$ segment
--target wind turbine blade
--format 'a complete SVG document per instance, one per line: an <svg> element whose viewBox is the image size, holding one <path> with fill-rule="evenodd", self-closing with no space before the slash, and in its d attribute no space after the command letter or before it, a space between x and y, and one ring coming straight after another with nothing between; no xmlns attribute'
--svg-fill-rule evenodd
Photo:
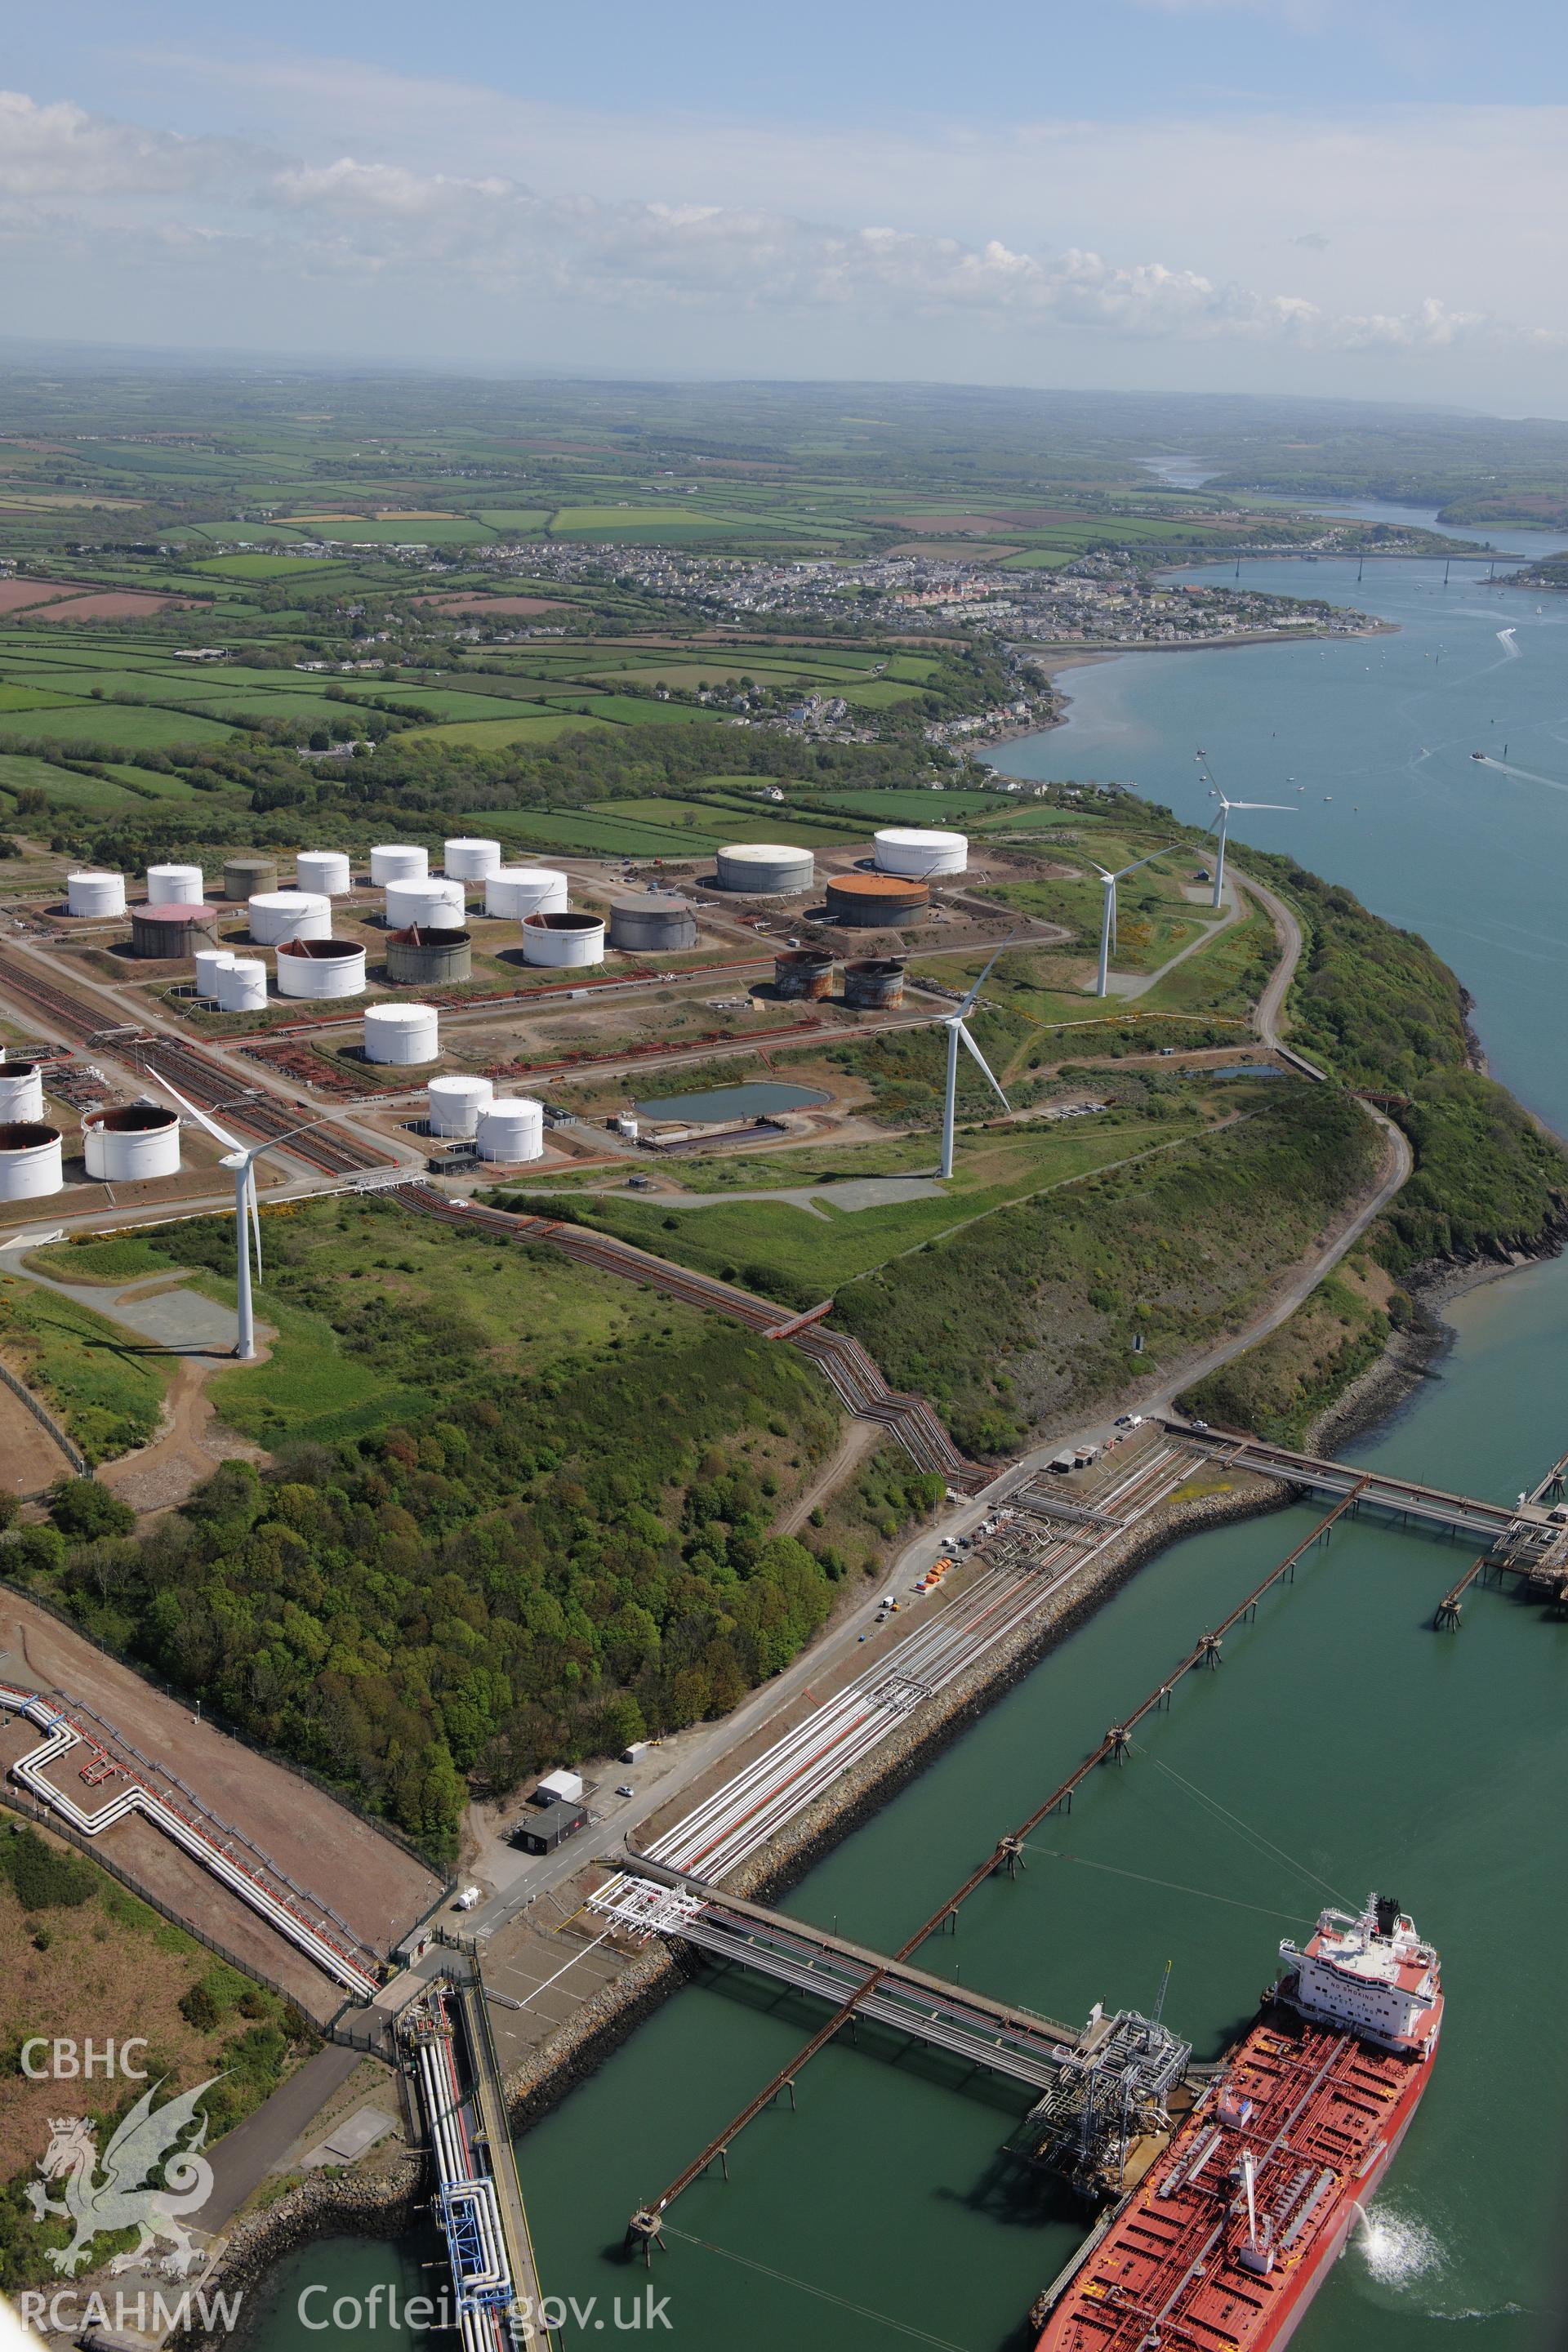
<svg viewBox="0 0 1568 2352"><path fill-rule="evenodd" d="M246 1149L237 1139L181 1094L171 1082L149 1064L147 1067L147 1076L157 1082L195 1121L231 1150L242 1151Z"/></svg>
<svg viewBox="0 0 1568 2352"><path fill-rule="evenodd" d="M996 950L984 967L958 1009L957 1018L961 1020L973 1008L985 982L996 963L1013 942L1005 941Z"/></svg>
<svg viewBox="0 0 1568 2352"><path fill-rule="evenodd" d="M1116 875L1106 877L1108 880L1118 882L1132 872L1179 847L1178 844L1163 845L1121 869Z"/></svg>
<svg viewBox="0 0 1568 2352"><path fill-rule="evenodd" d="M1113 882L1117 877L1090 858L1089 862L1103 882L1108 884Z"/></svg>
<svg viewBox="0 0 1568 2352"><path fill-rule="evenodd" d="M1244 802L1228 803L1229 808L1249 810L1271 810L1282 813L1296 813L1294 804L1262 803Z"/></svg>
<svg viewBox="0 0 1568 2352"><path fill-rule="evenodd" d="M249 1221L254 1247L257 1282L260 1282L262 1275L262 1256L258 1206L254 1160L247 1168L246 1187Z"/></svg>
<svg viewBox="0 0 1568 2352"><path fill-rule="evenodd" d="M1010 1106L1005 1094L961 1018L952 1024L959 1037L982 1071L1005 1108L1010 1109Z"/></svg>

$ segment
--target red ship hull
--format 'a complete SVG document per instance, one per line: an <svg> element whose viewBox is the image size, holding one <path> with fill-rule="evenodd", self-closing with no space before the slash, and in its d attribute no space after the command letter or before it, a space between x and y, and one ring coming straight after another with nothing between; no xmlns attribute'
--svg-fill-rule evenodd
<svg viewBox="0 0 1568 2352"><path fill-rule="evenodd" d="M1419 2053L1398 2055L1271 2004L1230 2056L1225 2071L1047 2305L1037 2352L1135 2352L1152 2340L1166 2352L1276 2352L1289 2342L1397 2151L1429 2079L1441 1998L1430 2037ZM1244 2159L1256 2189L1250 2215L1245 2191Z"/></svg>

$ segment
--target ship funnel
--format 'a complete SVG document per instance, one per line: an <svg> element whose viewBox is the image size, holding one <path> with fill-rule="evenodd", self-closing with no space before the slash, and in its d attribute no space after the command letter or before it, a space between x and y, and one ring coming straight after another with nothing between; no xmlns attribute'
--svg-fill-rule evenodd
<svg viewBox="0 0 1568 2352"><path fill-rule="evenodd" d="M1392 1937L1397 1924L1399 1914L1398 1898L1381 1895L1374 1899L1374 1914L1377 1935L1385 1937Z"/></svg>

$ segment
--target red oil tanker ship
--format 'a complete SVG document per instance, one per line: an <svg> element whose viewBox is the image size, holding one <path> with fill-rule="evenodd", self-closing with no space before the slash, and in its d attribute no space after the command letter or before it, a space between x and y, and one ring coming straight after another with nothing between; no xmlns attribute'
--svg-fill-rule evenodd
<svg viewBox="0 0 1568 2352"><path fill-rule="evenodd" d="M1429 2079L1444 2009L1437 1957L1392 1898L1373 1896L1360 1916L1325 1909L1305 1949L1281 1943L1282 1974L1252 2027L1140 2183L1090 2238L1081 2258L1037 2306L1039 2352L1277 2352L1291 2336L1397 2148Z"/></svg>

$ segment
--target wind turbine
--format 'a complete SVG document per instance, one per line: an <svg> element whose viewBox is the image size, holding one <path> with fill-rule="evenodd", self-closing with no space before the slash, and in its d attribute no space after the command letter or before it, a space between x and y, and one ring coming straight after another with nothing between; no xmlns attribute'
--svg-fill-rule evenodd
<svg viewBox="0 0 1568 2352"><path fill-rule="evenodd" d="M1220 907L1224 877L1228 817L1233 810L1269 810L1278 813L1297 813L1288 804L1259 803L1230 800L1212 785L1220 803L1219 815L1205 830L1213 830L1217 824L1217 847L1215 864L1212 904L1216 909Z"/></svg>
<svg viewBox="0 0 1568 2352"><path fill-rule="evenodd" d="M353 1116L343 1111L324 1113L247 1149L184 1096L149 1064L145 1073L191 1117L226 1149L219 1164L234 1174L237 1230L237 1298L238 1327L236 1354L238 1360L248 1361L256 1358L251 1258L251 1244L255 1254L255 1278L259 1283L262 1268L258 1208L254 1171L256 1160L309 1129Z"/></svg>
<svg viewBox="0 0 1568 2352"><path fill-rule="evenodd" d="M1109 993L1109 956L1116 936L1117 905L1116 893L1118 882L1128 875L1168 852L1173 845L1166 844L1112 874L1091 859L1094 869L1100 877L1104 887L1104 895L1096 993L1102 998Z"/></svg>
<svg viewBox="0 0 1568 2352"><path fill-rule="evenodd" d="M956 1092L960 1040L973 1056L1005 1109L1011 1109L1005 1096L965 1025L965 1018L973 1010L989 973L1011 942L1006 942L994 954L954 1013L941 1016L948 1034L948 1042L941 1168L942 1178L950 1179L953 1173Z"/></svg>

